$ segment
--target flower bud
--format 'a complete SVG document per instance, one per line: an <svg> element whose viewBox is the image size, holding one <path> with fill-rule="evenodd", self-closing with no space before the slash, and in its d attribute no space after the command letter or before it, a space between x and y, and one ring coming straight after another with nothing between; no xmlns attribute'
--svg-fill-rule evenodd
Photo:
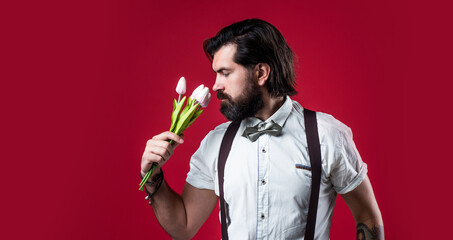
<svg viewBox="0 0 453 240"><path fill-rule="evenodd" d="M208 91L208 95L203 102L200 103L200 105L204 108L206 108L209 103L211 98L211 95Z"/></svg>
<svg viewBox="0 0 453 240"><path fill-rule="evenodd" d="M178 82L176 89L176 91L177 93L183 95L181 94L185 94L186 90L186 79L183 77L181 77Z"/></svg>
<svg viewBox="0 0 453 240"><path fill-rule="evenodd" d="M208 104L210 100L210 96L209 89L210 88L204 87L201 91L197 93L196 98L195 98L202 107L205 108Z"/></svg>
<svg viewBox="0 0 453 240"><path fill-rule="evenodd" d="M196 97L198 93L202 91L204 89L204 85L202 84L196 88L193 92L191 96L192 99L197 99L197 97Z"/></svg>

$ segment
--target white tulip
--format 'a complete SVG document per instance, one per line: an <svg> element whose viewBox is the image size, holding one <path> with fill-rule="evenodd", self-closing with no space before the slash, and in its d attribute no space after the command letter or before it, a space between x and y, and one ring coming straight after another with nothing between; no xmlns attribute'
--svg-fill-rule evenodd
<svg viewBox="0 0 453 240"><path fill-rule="evenodd" d="M198 92L197 96L196 94L196 99L200 105L204 108L207 107L208 104L210 100L210 96L209 89L210 88L204 87L202 91Z"/></svg>
<svg viewBox="0 0 453 240"><path fill-rule="evenodd" d="M211 99L211 93L208 92L208 96L205 98L204 102L203 102L199 104L204 108L206 108L208 105Z"/></svg>
<svg viewBox="0 0 453 240"><path fill-rule="evenodd" d="M186 90L186 79L183 77L181 77L178 82L176 89L176 92L181 95L184 94L185 94Z"/></svg>
<svg viewBox="0 0 453 240"><path fill-rule="evenodd" d="M197 99L196 97L198 93L204 89L204 85L202 84L196 88L193 92L191 96L192 99Z"/></svg>

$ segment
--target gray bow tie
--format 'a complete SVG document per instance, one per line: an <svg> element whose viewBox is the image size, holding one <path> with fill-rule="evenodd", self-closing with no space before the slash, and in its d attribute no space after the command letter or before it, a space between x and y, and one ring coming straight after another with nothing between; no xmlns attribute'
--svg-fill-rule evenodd
<svg viewBox="0 0 453 240"><path fill-rule="evenodd" d="M251 127L247 127L244 131L242 136L247 138L251 141L253 142L257 140L262 134L268 134L273 136L277 136L281 134L282 130L282 127L273 121L271 120L272 121L260 127L257 127L261 124L257 124L256 126Z"/></svg>

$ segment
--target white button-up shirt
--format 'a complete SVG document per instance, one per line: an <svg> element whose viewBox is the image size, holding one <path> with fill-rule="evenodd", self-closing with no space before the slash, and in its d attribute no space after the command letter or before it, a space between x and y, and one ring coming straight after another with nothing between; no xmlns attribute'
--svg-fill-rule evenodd
<svg viewBox="0 0 453 240"><path fill-rule="evenodd" d="M224 178L224 198L228 205L227 214L228 232L230 239L303 239L304 235L310 197L311 177L311 171L305 132L303 109L300 104L287 97L280 109L264 122L254 117L243 120L234 139L225 167ZM330 225L337 193L344 194L352 190L360 184L367 174L367 165L363 163L354 143L350 128L328 114L317 112L318 130L321 147L322 163L322 174L315 235L315 239L329 239ZM217 164L220 145L225 132L230 122L220 125L208 133L190 160L190 169L186 181L196 188L213 190L219 195ZM242 136L245 127L254 126L260 123L267 123L272 120L283 127L281 136L261 135L254 143Z"/></svg>

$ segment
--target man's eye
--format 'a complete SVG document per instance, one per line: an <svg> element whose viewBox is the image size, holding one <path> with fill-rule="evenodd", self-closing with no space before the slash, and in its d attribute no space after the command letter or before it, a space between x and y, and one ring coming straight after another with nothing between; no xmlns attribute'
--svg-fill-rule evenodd
<svg viewBox="0 0 453 240"><path fill-rule="evenodd" d="M223 76L227 77L230 73L223 73Z"/></svg>

